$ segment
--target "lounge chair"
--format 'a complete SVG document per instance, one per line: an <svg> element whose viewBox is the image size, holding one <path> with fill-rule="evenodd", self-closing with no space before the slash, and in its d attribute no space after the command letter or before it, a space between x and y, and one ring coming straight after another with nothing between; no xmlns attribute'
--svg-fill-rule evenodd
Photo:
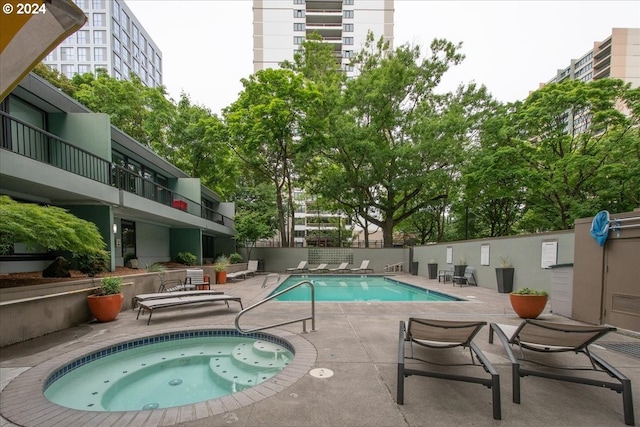
<svg viewBox="0 0 640 427"><path fill-rule="evenodd" d="M187 291L180 291L164 292L141 294L135 295L132 300L132 310L138 307L138 302L142 302L151 300L190 296L205 295L222 295L225 293L223 291L201 290L189 290Z"/></svg>
<svg viewBox="0 0 640 427"><path fill-rule="evenodd" d="M506 325L491 323L490 328L489 343L493 342L494 332L498 336L504 347L512 365L512 375L513 403L520 403L520 377L535 376L539 377L608 388L622 394L625 425L635 425L631 383L628 378L597 355L590 351L589 345L608 333L617 330L612 327L563 324L526 318L519 326ZM548 356L554 353L572 353L585 355L589 361L588 366L555 366L543 365L532 360L524 366L521 362L526 362L525 355L533 356L535 352L544 353ZM593 374L589 377L575 374L581 370L607 374L606 378L614 378L619 382L613 382L597 379ZM520 358L516 357L512 345L519 348ZM572 371L571 375L559 373L562 369Z"/></svg>
<svg viewBox="0 0 640 427"><path fill-rule="evenodd" d="M369 260L363 260L360 266L356 268L352 268L349 270L353 273L365 273L369 271L373 273L373 269L369 267Z"/></svg>
<svg viewBox="0 0 640 427"><path fill-rule="evenodd" d="M385 272L402 272L403 270L403 264L402 262L398 262L398 263L386 265L383 270Z"/></svg>
<svg viewBox="0 0 640 427"><path fill-rule="evenodd" d="M447 283L447 281L453 281L454 271L453 266L451 266L444 269L439 270L438 275L438 282L441 282L441 280L445 283Z"/></svg>
<svg viewBox="0 0 640 427"><path fill-rule="evenodd" d="M236 279L241 277L245 280L250 274L251 276L255 275L258 269L258 260L248 260L247 270L242 270L237 272L227 273L227 279Z"/></svg>
<svg viewBox="0 0 640 427"><path fill-rule="evenodd" d="M311 273L323 273L328 272L328 264L324 263L320 264L316 267L314 268L310 268L307 270Z"/></svg>
<svg viewBox="0 0 640 427"><path fill-rule="evenodd" d="M149 315L147 325L149 325L154 310L169 308L192 304L216 302L224 302L229 308L229 301L234 301L240 304L241 309L243 309L241 298L223 294L216 294L212 295L197 295L177 296L169 298L161 298L142 301L137 302L139 309L136 319L138 319L141 312L148 311Z"/></svg>
<svg viewBox="0 0 640 427"><path fill-rule="evenodd" d="M486 323L482 321L453 321L410 318L405 330L405 321L400 321L398 349L397 386L397 404L404 404L404 378L411 375L415 375L480 384L492 389L493 419L501 419L501 405L499 375L488 359L472 340ZM440 369L442 362L435 363L414 356L413 343L431 350L439 351L456 347L469 348L472 363L460 364L445 364L452 367L474 366L483 368L490 377L475 377L460 373L452 373ZM438 365L437 370L431 370L412 368L405 368L405 360L423 362L422 367L426 369L426 364ZM405 356L405 341L410 343L410 356ZM421 398L419 402L424 402L426 398Z"/></svg>
<svg viewBox="0 0 640 427"><path fill-rule="evenodd" d="M307 261L300 261L299 265L297 267L287 268L286 271L289 272L301 272L306 271L308 270L307 265Z"/></svg>
<svg viewBox="0 0 640 427"><path fill-rule="evenodd" d="M345 262L343 263L341 263L338 267L334 268L328 268L328 271L333 273L337 273L348 272L350 271L348 267L349 263Z"/></svg>
<svg viewBox="0 0 640 427"><path fill-rule="evenodd" d="M463 276L457 276L453 275L452 281L454 286L456 285L462 286L466 285L473 286L477 286L477 282L475 276L475 267L465 267L465 271Z"/></svg>

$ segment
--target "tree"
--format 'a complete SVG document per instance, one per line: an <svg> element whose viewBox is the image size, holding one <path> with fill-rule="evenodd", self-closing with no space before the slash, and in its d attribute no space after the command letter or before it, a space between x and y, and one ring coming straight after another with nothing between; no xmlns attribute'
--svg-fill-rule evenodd
<svg viewBox="0 0 640 427"><path fill-rule="evenodd" d="M238 100L223 111L229 129L230 141L236 153L252 173L273 185L275 193L279 228L283 245L293 245L294 226L295 205L293 191L295 185L296 173L294 160L301 149L299 132L309 106L319 99L319 94L301 74L285 69L269 69L262 70L242 81L244 88ZM291 226L287 234L287 216Z"/></svg>
<svg viewBox="0 0 640 427"><path fill-rule="evenodd" d="M104 253L106 246L95 224L81 219L58 207L16 202L7 196L0 196L0 216L2 220L0 224L0 253L7 254L14 243L23 243L28 247L41 246L49 250L63 250L71 252L75 255L90 255Z"/></svg>
<svg viewBox="0 0 640 427"><path fill-rule="evenodd" d="M431 45L431 55L424 60L419 46L404 45L391 52L382 39L375 44L370 33L365 49L356 56L354 63L360 70L359 76L347 82L343 96L342 113L332 124L330 138L315 166L316 180L315 191L327 198L336 200L346 211L355 213L383 230L385 248L393 246L393 229L434 200L447 199L451 179L458 175L457 166L466 146L473 136L475 116L488 97L483 87L479 89L472 85L453 94L437 95L435 91L444 73L463 59L456 46L445 40L435 40Z"/></svg>
<svg viewBox="0 0 640 427"><path fill-rule="evenodd" d="M576 218L592 216L598 210L614 206L623 211L635 207L639 192L638 180L630 177L637 177L640 171L638 159L639 106L638 102L640 89L631 89L630 85L616 79L602 79L586 83L574 79L547 85L532 94L515 109L513 125L509 130L509 138L514 142L514 147L526 163L526 210L521 226L528 231L570 229Z"/></svg>
<svg viewBox="0 0 640 427"><path fill-rule="evenodd" d="M245 185L239 188L236 192L234 198L236 205L235 228L237 232L236 240L246 247L248 252L248 259L251 259L251 252L256 243L259 239L272 238L277 227L275 202L273 189L270 185L262 184L249 185L245 177Z"/></svg>

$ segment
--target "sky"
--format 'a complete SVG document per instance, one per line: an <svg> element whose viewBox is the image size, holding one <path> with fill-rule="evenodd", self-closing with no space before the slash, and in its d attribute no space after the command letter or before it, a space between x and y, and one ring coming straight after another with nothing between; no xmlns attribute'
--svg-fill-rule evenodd
<svg viewBox="0 0 640 427"><path fill-rule="evenodd" d="M455 90L458 85L473 82L484 84L497 100L509 102L523 99L540 85L554 77L557 70L567 67L572 59L576 59L592 49L594 41L602 41L610 35L613 28L640 28L640 1L583 0L561 1L542 0L532 1L480 1L395 0L394 29L394 47L405 44L420 45L425 52L433 39L441 37L455 43L463 42L461 51L466 57L463 63L449 70L442 81L441 91ZM207 107L217 114L236 100L243 88L240 80L253 74L252 0L125 0L127 4L161 50L163 58L163 83L172 99L177 100L182 92L189 95L192 102Z"/></svg>

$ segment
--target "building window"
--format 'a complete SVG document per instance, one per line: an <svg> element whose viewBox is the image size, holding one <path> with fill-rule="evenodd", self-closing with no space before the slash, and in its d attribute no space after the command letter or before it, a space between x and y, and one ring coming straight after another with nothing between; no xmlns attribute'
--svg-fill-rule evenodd
<svg viewBox="0 0 640 427"><path fill-rule="evenodd" d="M127 14L123 12L121 15L121 21L123 28L124 26L125 31L129 31L130 23L130 18Z"/></svg>
<svg viewBox="0 0 640 427"><path fill-rule="evenodd" d="M354 38L352 37L343 37L343 44L346 45L353 45L354 43Z"/></svg>
<svg viewBox="0 0 640 427"><path fill-rule="evenodd" d="M343 24L343 31L346 32L353 32L354 30L354 24L350 23L345 23L347 24Z"/></svg>
<svg viewBox="0 0 640 427"><path fill-rule="evenodd" d="M81 31L77 31L77 43L80 44L86 44L90 43L89 36L89 31L87 30L79 30Z"/></svg>
<svg viewBox="0 0 640 427"><path fill-rule="evenodd" d="M294 45L299 45L303 43L305 38L302 36L294 36Z"/></svg>
<svg viewBox="0 0 640 427"><path fill-rule="evenodd" d="M77 49L78 57L78 61L89 61L90 59L90 48L86 47L81 47Z"/></svg>
<svg viewBox="0 0 640 427"><path fill-rule="evenodd" d="M105 0L92 0L92 8L95 9L105 9Z"/></svg>
<svg viewBox="0 0 640 427"><path fill-rule="evenodd" d="M343 17L346 18L354 18L354 11L352 10L344 10L343 13Z"/></svg>
<svg viewBox="0 0 640 427"><path fill-rule="evenodd" d="M76 5L80 8L84 10L87 9L87 0L75 0Z"/></svg>
<svg viewBox="0 0 640 427"><path fill-rule="evenodd" d="M91 71L91 66L88 64L79 64L78 67L78 74L83 74L92 72Z"/></svg>
<svg viewBox="0 0 640 427"><path fill-rule="evenodd" d="M117 55L113 55L113 65L116 70L120 70L121 68L121 58Z"/></svg>
<svg viewBox="0 0 640 427"><path fill-rule="evenodd" d="M74 48L62 48L60 49L61 55L61 60L64 61L75 61Z"/></svg>
<svg viewBox="0 0 640 427"><path fill-rule="evenodd" d="M354 67L351 65L343 65L343 68L345 72L352 72L354 71Z"/></svg>
<svg viewBox="0 0 640 427"><path fill-rule="evenodd" d="M96 27L104 27L106 24L106 15L103 13L93 13L93 26Z"/></svg>
<svg viewBox="0 0 640 427"><path fill-rule="evenodd" d="M120 227L121 231L122 253L123 257L127 256L131 256L136 257L136 231L135 222L125 220L121 220L121 224Z"/></svg>
<svg viewBox="0 0 640 427"><path fill-rule="evenodd" d="M113 1L113 13L112 13L114 17L119 18L120 16L120 6L118 2L117 1Z"/></svg>
<svg viewBox="0 0 640 427"><path fill-rule="evenodd" d="M102 30L94 30L93 34L94 44L106 44L106 31Z"/></svg>
<svg viewBox="0 0 640 427"><path fill-rule="evenodd" d="M293 12L294 14L294 18L304 18L305 16L305 10L297 9L296 8Z"/></svg>
<svg viewBox="0 0 640 427"><path fill-rule="evenodd" d="M343 0L343 4L346 5L354 5L354 0Z"/></svg>
<svg viewBox="0 0 640 427"><path fill-rule="evenodd" d="M305 31L305 23L294 23L294 31Z"/></svg>
<svg viewBox="0 0 640 427"><path fill-rule="evenodd" d="M57 52L55 49L49 53L45 58L44 61L56 61L57 56L56 53ZM48 65L50 65L49 63Z"/></svg>
<svg viewBox="0 0 640 427"><path fill-rule="evenodd" d="M305 0L294 0L294 2L293 3L297 5L305 4Z"/></svg>
<svg viewBox="0 0 640 427"><path fill-rule="evenodd" d="M105 61L106 59L106 48L94 48L94 60L97 61Z"/></svg>
<svg viewBox="0 0 640 427"><path fill-rule="evenodd" d="M113 49L116 53L120 53L121 51L121 44L119 40L114 36L113 39Z"/></svg>
<svg viewBox="0 0 640 427"><path fill-rule="evenodd" d="M67 78L71 79L75 73L75 66L72 64L63 64L61 67L61 73L67 77Z"/></svg>

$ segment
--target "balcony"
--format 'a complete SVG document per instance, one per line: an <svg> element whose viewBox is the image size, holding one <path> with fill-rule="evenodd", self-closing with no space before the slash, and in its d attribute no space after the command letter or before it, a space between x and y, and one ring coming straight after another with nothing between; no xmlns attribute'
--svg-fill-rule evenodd
<svg viewBox="0 0 640 427"><path fill-rule="evenodd" d="M232 226L231 218L226 217L207 207L180 194L141 176L135 171L130 170L101 158L70 143L56 136L10 116L6 112L0 111L0 148L65 171L139 196L144 198L205 219L227 226Z"/></svg>

